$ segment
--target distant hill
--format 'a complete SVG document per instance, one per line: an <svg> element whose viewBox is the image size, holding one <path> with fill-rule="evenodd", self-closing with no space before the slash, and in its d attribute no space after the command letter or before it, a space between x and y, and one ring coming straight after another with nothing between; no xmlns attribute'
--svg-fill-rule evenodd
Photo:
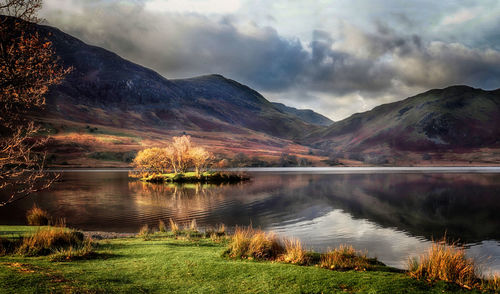
<svg viewBox="0 0 500 294"><path fill-rule="evenodd" d="M472 148L500 147L500 90L487 91L466 86L453 86L443 89L435 89L397 102L381 105L370 111L355 114L328 127L309 134L304 140L308 144L332 152L362 153L377 152L384 154L394 154L399 151L432 152L447 150L453 152L466 152Z"/></svg>
<svg viewBox="0 0 500 294"><path fill-rule="evenodd" d="M294 115L300 118L304 121L313 124L324 126L330 126L334 122L328 118L309 109L298 109L291 107L285 105L281 103L273 102L273 105L281 111L288 114Z"/></svg>

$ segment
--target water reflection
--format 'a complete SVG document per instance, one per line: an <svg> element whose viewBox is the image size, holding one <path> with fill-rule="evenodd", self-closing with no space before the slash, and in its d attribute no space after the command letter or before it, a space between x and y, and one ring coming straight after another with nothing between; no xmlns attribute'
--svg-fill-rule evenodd
<svg viewBox="0 0 500 294"><path fill-rule="evenodd" d="M500 271L500 174L435 173L403 174L380 173L363 174L289 173L277 172L254 173L252 182L235 185L158 185L129 180L124 172L85 172L63 173L63 181L50 190L6 208L0 208L0 224L24 224L24 212L32 206L34 200L56 217L65 217L68 223L81 229L135 232L144 222L155 226L159 219L173 218L181 222L196 218L199 225L211 226L222 222L228 226L251 224L301 238L311 249L322 250L344 243L352 244L359 249L364 249L392 266L403 266L408 255L420 252L426 248L432 238L438 239L444 234L469 246L469 253L481 256L491 256L489 263L493 269Z"/></svg>

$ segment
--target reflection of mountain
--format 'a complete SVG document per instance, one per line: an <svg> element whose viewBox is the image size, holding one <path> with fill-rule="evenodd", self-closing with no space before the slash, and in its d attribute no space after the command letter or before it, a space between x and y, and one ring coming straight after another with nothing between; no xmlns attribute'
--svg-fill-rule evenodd
<svg viewBox="0 0 500 294"><path fill-rule="evenodd" d="M25 211L32 206L34 200L55 217L65 217L69 224L84 229L135 232L145 223L156 225L159 219L167 220L171 217L181 222L196 218L201 226L223 223L229 226L253 224L264 228L284 226L288 224L310 224L324 216L332 215L332 210L340 209L354 219L367 220L377 226L403 231L415 236L422 236L428 239L441 236L445 231L450 238L459 239L467 243L485 240L500 240L500 200L500 174L306 174L254 173L252 181L238 185L216 186L190 185L181 186L155 185L128 180L127 173L63 173L63 181L51 189L8 208L0 208L0 223L23 224ZM338 220L334 222L326 221L325 226L332 225L332 230L345 231L353 230L351 225ZM313 237L323 232L310 231L309 235Z"/></svg>
<svg viewBox="0 0 500 294"><path fill-rule="evenodd" d="M500 221L500 205L497 197L500 193L500 175L448 174L352 174L350 175L287 175L288 181L306 183L301 187L291 188L283 187L259 205L261 214L272 213L271 210L287 210L286 218L296 220L313 219L332 209L341 209L356 218L369 220L381 226L406 231L415 236L423 236L427 238L438 238L446 233L448 237L469 243L490 239L500 240L500 231L498 225ZM282 219L274 222L286 221Z"/></svg>

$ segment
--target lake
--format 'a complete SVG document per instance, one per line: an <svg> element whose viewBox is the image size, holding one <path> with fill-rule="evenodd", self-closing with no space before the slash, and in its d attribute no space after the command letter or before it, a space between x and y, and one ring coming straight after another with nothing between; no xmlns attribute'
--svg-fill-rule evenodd
<svg viewBox="0 0 500 294"><path fill-rule="evenodd" d="M155 227L160 219L167 221L171 218L182 223L195 219L200 227L216 225L222 223L229 227L252 224L265 230L271 230L285 236L299 238L308 248L320 251L343 244L350 244L389 265L404 269L407 258L423 252L430 244L431 240L437 240L446 235L448 239L455 240L466 246L468 254L480 259L485 266L485 271L500 273L500 168L261 168L245 170L252 177L251 181L234 185L165 185L151 184L129 179L127 170L93 170L65 171L61 173L62 180L54 185L51 189L37 194L30 198L0 209L0 224L25 224L25 213L35 202L55 217L66 218L68 225L84 230L127 232L137 232L144 223Z"/></svg>

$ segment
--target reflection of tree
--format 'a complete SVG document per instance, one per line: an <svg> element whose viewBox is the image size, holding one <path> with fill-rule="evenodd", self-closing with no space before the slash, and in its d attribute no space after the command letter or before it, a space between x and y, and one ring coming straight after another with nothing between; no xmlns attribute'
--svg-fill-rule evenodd
<svg viewBox="0 0 500 294"><path fill-rule="evenodd" d="M138 181L133 181L128 183L131 196L144 214L146 209L152 212L160 213L166 209L170 212L173 212L176 219L189 218L195 212L214 210L223 204L225 200L224 187L220 186L201 184L200 183L179 185L175 184L165 185L167 184L154 184Z"/></svg>

